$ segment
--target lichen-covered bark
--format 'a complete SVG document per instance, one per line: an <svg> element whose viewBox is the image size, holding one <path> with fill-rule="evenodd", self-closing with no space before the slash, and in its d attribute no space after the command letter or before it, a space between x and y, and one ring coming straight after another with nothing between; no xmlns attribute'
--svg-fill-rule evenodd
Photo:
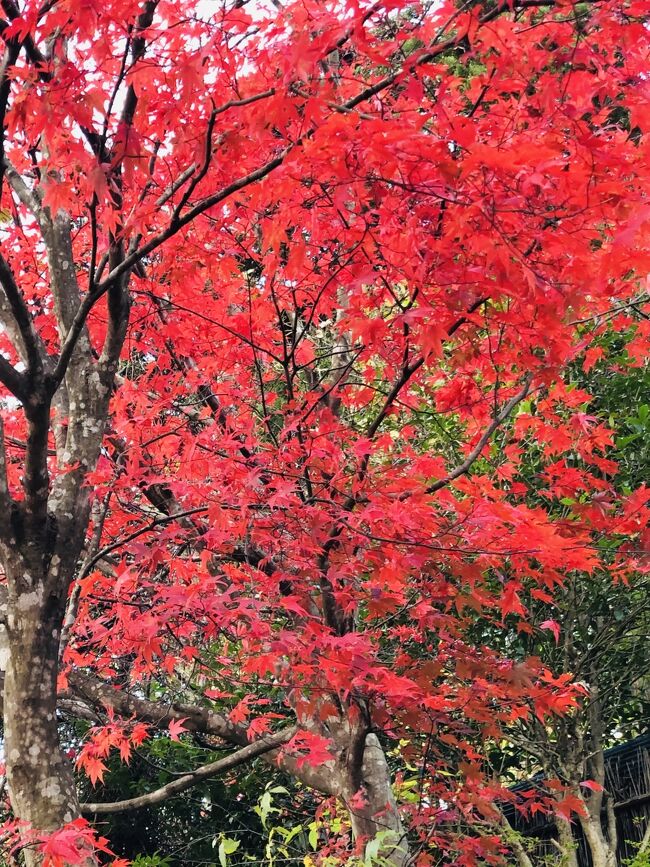
<svg viewBox="0 0 650 867"><path fill-rule="evenodd" d="M8 333L16 335L27 371L16 374L15 396L22 402L27 429L21 498L14 498L9 489L4 464L4 438L0 429L0 555L7 581L5 624L7 648L3 706L7 778L13 815L34 831L50 832L81 816L71 768L60 748L56 714L58 666L61 632L70 585L78 568L91 511L86 476L95 467L102 442L112 384L128 320L126 278L112 287L108 332L102 353L96 361L86 328L72 248L72 223L63 211L53 218L36 197L14 180L15 188L36 216L45 246L61 347L58 359L48 355L29 323L29 313L21 314L23 302L12 274L4 273L3 289L13 303L0 306L0 322L9 321ZM55 439L58 473L51 477L48 456L50 432ZM30 867L42 863L37 849L25 848L25 862ZM18 310L18 325L11 329L11 314ZM91 853L87 864L96 863Z"/></svg>
<svg viewBox="0 0 650 867"><path fill-rule="evenodd" d="M14 812L33 829L46 832L56 830L79 815L79 806L70 765L60 748L56 714L57 655L60 624L66 597L50 591L45 576L22 571L26 565L17 557L11 564L9 574L9 602L6 620L9 651L5 676L4 704L5 758L10 798ZM42 863L36 850L25 849L25 860L28 867ZM13 569L21 570L20 574L11 574Z"/></svg>
<svg viewBox="0 0 650 867"><path fill-rule="evenodd" d="M556 819L559 840L560 852L560 862L567 867L579 867L577 856L577 845L573 836L571 824L568 820L563 817L559 816Z"/></svg>

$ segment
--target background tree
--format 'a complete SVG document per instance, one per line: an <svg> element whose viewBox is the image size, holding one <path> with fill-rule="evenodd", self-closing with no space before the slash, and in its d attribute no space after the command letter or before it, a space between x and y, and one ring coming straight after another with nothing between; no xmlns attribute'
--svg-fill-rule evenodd
<svg viewBox="0 0 650 867"><path fill-rule="evenodd" d="M207 11L185 0L26 4L2 2L3 237L0 263L4 442L0 550L6 578L8 656L4 692L5 749L11 805L24 839L26 864L94 859L70 764L60 746L56 705L100 722L78 759L92 781L101 778L111 748L127 753L143 736L143 722L177 736L185 728L237 747L157 792L158 801L258 756L346 809L346 825L320 849L346 860L365 850L398 867L416 856L423 865L444 851L460 866L500 855L499 839L466 833L473 817L493 814L476 744L533 711L541 720L575 706L576 689L533 657L522 662L472 638L477 612L497 623L509 616L527 618L521 594L551 595L577 571L593 574L605 564L624 580L639 567L633 551L594 548L591 526L530 505L521 441L552 427L556 453L577 449L602 474L609 436L585 418L560 372L591 340L576 323L636 299L647 268L647 145L637 123L644 105L647 34L640 1L570 5L521 0L497 5L297 3L269 9L225 3ZM633 490L617 509L604 510L600 532L639 538L648 522L644 494ZM397 744L400 762L421 768L420 797L395 799L386 753ZM496 433L508 429L507 461L496 474L475 471L475 463ZM455 449L435 454L423 444L430 417L454 420ZM626 121L611 115L623 95ZM90 815L117 809L93 803Z"/></svg>
<svg viewBox="0 0 650 867"><path fill-rule="evenodd" d="M650 629L646 531L631 543L625 533L617 533L614 524L603 534L603 516L618 510L630 513L630 496L648 477L647 423L648 368L646 359L626 352L626 346L635 344L638 326L648 320L637 304L635 309L589 321L588 327L598 332L597 344L567 370L566 379L583 414L583 421L601 437L609 430L610 446L595 478L585 475L591 471L584 457L589 435L582 438L580 451L569 453L566 460L558 460L553 448L552 426L541 437L531 416L521 421L536 433L529 441L527 479L532 503L556 512L558 520L590 524L595 544L603 553L602 568L591 574L572 573L551 600L530 598L527 602L534 628L500 633L512 654L518 645L522 659L537 655L554 672L570 671L585 691L579 705L569 714L544 723L532 717L518 722L509 735L509 744L495 747L494 764L512 780L530 779L539 774L548 781L561 780L572 794L567 804L564 788L558 794L557 831L566 861L578 862L569 822L571 818L582 830L594 864L616 864L616 853L619 842L614 809L617 793L607 789L605 750L621 739L630 739L646 730L650 715L649 668L643 640ZM632 547L638 567L636 574L621 576L607 564L609 555L614 563L619 550ZM534 853L524 853L522 863L535 863ZM496 447L492 457L497 462L503 458ZM489 640L500 640L495 632Z"/></svg>

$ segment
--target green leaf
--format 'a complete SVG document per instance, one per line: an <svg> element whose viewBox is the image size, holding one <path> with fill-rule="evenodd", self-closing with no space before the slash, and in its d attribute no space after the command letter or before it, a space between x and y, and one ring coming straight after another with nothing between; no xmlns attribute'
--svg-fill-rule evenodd
<svg viewBox="0 0 650 867"><path fill-rule="evenodd" d="M303 825L297 825L291 829L286 833L285 840L285 844L287 844L299 834L303 829Z"/></svg>
<svg viewBox="0 0 650 867"><path fill-rule="evenodd" d="M227 867L228 860L228 856L234 853L239 847L240 841L230 838L222 837L219 844L218 853L219 861L222 867Z"/></svg>
<svg viewBox="0 0 650 867"><path fill-rule="evenodd" d="M254 810L260 818L264 827L267 828L267 820L272 810L272 797L270 791L266 790L263 794Z"/></svg>
<svg viewBox="0 0 650 867"><path fill-rule="evenodd" d="M640 434L638 432L633 434L617 438L616 441L616 447L619 449L625 448L629 444L639 438Z"/></svg>

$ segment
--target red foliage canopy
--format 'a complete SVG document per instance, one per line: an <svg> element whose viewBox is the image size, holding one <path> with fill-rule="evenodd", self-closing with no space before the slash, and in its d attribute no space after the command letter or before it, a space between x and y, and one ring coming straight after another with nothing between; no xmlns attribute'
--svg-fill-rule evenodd
<svg viewBox="0 0 650 867"><path fill-rule="evenodd" d="M49 444L50 482L74 472L92 489L92 514L69 605L63 678L82 670L121 690L153 676L172 690L191 669L194 690L255 740L291 717L300 728L283 752L298 774L303 765L344 767L336 794L355 806L365 783L353 751L372 731L410 742L402 754L423 767L424 800L402 809L418 837L434 841L463 814L489 814L489 785L478 773L477 737L494 737L517 717L565 712L577 698L569 677L550 673L535 660L513 662L471 637L477 618L558 634L556 621L529 622L529 599L548 600L569 571L593 572L600 567L599 537L641 533L648 520L643 491L618 500L612 491L611 431L587 413L588 395L563 383L567 363L595 364L603 323L628 327L627 305L641 293L650 267L648 186L646 2L630 0L579 3L524 0L478 4L298 0L276 5L176 0L8 3L3 39L9 53L2 222L3 310L15 314L9 275L15 278L37 343L49 353L53 370L69 377L84 325L96 360L113 341L112 291L129 286L130 318L97 462L80 463L55 440L67 409L54 403ZM48 210L69 222L79 304L64 328L48 272L41 213ZM20 502L25 477L26 397L3 366L3 382L19 399L3 403L9 492ZM587 493L579 518L559 521L533 497L526 458L532 442L540 449L547 498ZM132 722L112 722L98 748L85 750L87 771L98 778L110 738L129 755ZM498 854L492 837L458 843L457 865ZM436 773L452 757L466 779L451 813L448 782ZM7 366L25 364L25 351L6 327L0 339ZM646 319L628 351L641 362L649 336ZM610 566L623 578L640 565L629 551ZM173 737L185 730L181 712L169 727Z"/></svg>

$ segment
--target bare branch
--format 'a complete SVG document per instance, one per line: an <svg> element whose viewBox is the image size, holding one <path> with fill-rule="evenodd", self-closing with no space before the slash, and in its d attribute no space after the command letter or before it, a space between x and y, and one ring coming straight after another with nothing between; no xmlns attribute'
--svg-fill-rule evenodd
<svg viewBox="0 0 650 867"><path fill-rule="evenodd" d="M120 538L98 550L96 554L89 559L80 572L79 579L88 575L96 564L108 554L144 534L151 531L157 527L188 516L205 513L208 511L208 507L197 507L187 510L174 512L170 514L153 520L146 525L125 536Z"/></svg>
<svg viewBox="0 0 650 867"><path fill-rule="evenodd" d="M493 434L498 428L510 415L514 409L529 393L533 374L528 374L525 378L523 387L506 403L502 409L494 418L466 459L446 476L440 479L426 489L427 493L433 493L441 489L459 477L466 474L473 464L477 460Z"/></svg>
<svg viewBox="0 0 650 867"><path fill-rule="evenodd" d="M6 259L0 253L0 281L19 331L26 355L29 369L31 374L38 374L42 373L45 361L40 350L38 337L34 328L33 321L22 294L17 284L12 271Z"/></svg>
<svg viewBox="0 0 650 867"><path fill-rule="evenodd" d="M1 415L0 417L0 508L2 511L0 515L0 526L5 527L7 520L11 500L9 490L7 474L4 426Z"/></svg>
<svg viewBox="0 0 650 867"><path fill-rule="evenodd" d="M404 387L426 360L421 356L409 364L405 364L400 375L389 392L380 410L369 426L367 433L368 438L374 437L393 404ZM447 336L451 337L464 324L469 321L468 317L482 306L489 298L481 297L470 306L465 314L455 321L447 330Z"/></svg>
<svg viewBox="0 0 650 867"><path fill-rule="evenodd" d="M137 718L151 723L161 729L166 729L170 722L182 720L186 730L214 735L234 745L244 746L248 744L246 729L233 723L224 716L206 707L183 703L165 704L135 697L118 688L102 683L99 679L73 671L68 675L68 682L75 695L98 707L111 708L121 716ZM337 794L336 780L326 766L312 766L298 762L294 757L282 753L278 750L271 750L263 754L263 760L274 767L279 767L305 784L329 795Z"/></svg>
<svg viewBox="0 0 650 867"><path fill-rule="evenodd" d="M215 776L238 766L279 747L291 739L298 729L291 727L248 745L225 757L200 767L193 771L172 781L156 790L134 798L115 802L81 804L81 810L84 815L103 814L130 811L158 804L181 793L204 780Z"/></svg>
<svg viewBox="0 0 650 867"><path fill-rule="evenodd" d="M7 360L3 355L0 355L0 382L17 398L24 404L26 396L26 380L25 376L15 369Z"/></svg>
<svg viewBox="0 0 650 867"><path fill-rule="evenodd" d="M3 160L4 173L8 180L13 191L19 200L37 219L41 223L44 216L39 199L37 194L29 188L20 174L5 156Z"/></svg>
<svg viewBox="0 0 650 867"><path fill-rule="evenodd" d="M297 143L293 143L283 150L280 154L257 169L241 177L212 195L206 197L197 203L184 214L168 224L167 228L152 238L145 244L137 250L128 255L119 265L115 267L97 287L96 294L98 298L107 291L112 282L128 271L145 256L159 247L182 228L192 222L196 217L230 197L231 195L264 178L281 165L289 153L295 148ZM82 316L87 316L89 309ZM90 306L95 303L96 297Z"/></svg>

